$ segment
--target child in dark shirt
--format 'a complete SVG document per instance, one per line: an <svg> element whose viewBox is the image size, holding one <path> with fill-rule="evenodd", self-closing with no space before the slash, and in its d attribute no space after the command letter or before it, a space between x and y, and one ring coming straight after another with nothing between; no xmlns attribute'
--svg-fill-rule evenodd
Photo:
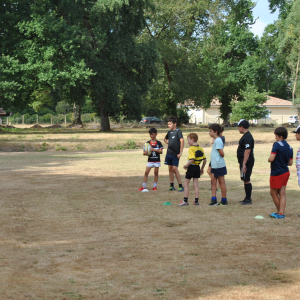
<svg viewBox="0 0 300 300"><path fill-rule="evenodd" d="M277 213L273 213L269 216L277 219L281 219L285 218L286 194L286 187L290 174L288 167L293 164L293 149L286 141L288 134L286 127L277 127L274 132L276 141L273 145L272 151L270 156L267 162L271 162L270 192L277 210Z"/></svg>
<svg viewBox="0 0 300 300"><path fill-rule="evenodd" d="M156 139L157 133L157 129L155 128L150 128L149 132L151 140L150 140L146 143L149 143L151 147L151 154L148 158L148 162L147 164L143 182L142 187L137 191L141 191L145 192L149 191L146 188L148 176L152 168L154 168L154 179L153 190L157 192L158 173L160 165L161 167L160 158L160 154L162 154L163 150L163 146L161 142L157 140ZM143 155L148 155L148 153L143 151Z"/></svg>

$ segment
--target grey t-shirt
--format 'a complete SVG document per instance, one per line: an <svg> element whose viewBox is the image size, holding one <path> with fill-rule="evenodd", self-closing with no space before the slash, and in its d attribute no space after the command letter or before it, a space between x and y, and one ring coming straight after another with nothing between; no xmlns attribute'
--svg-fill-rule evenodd
<svg viewBox="0 0 300 300"><path fill-rule="evenodd" d="M182 131L179 129L177 128L173 131L168 131L167 135L164 137L168 140L169 140L167 152L167 155L177 156L180 152L180 139L183 138Z"/></svg>

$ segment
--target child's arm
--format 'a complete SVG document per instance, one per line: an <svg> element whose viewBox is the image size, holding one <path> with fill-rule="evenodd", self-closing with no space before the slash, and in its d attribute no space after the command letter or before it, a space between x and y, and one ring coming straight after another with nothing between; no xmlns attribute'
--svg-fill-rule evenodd
<svg viewBox="0 0 300 300"><path fill-rule="evenodd" d="M146 155L148 155L148 152L144 151L143 152L144 157Z"/></svg>
<svg viewBox="0 0 300 300"><path fill-rule="evenodd" d="M206 164L207 160L205 158L202 162L202 166L200 170L200 174L203 175L204 172L204 168Z"/></svg>
<svg viewBox="0 0 300 300"><path fill-rule="evenodd" d="M179 159L183 152L184 144L184 138L181 138L180 141L180 152L177 156L178 160Z"/></svg>
<svg viewBox="0 0 300 300"><path fill-rule="evenodd" d="M168 138L167 140L168 135L167 133L164 139L164 141L167 145L169 142Z"/></svg>
<svg viewBox="0 0 300 300"><path fill-rule="evenodd" d="M223 149L216 149L218 150L221 157L224 157L224 153Z"/></svg>
<svg viewBox="0 0 300 300"><path fill-rule="evenodd" d="M270 157L268 158L268 162L273 162L275 160L276 154L275 153L271 153Z"/></svg>
<svg viewBox="0 0 300 300"><path fill-rule="evenodd" d="M162 154L163 153L163 149L156 149L151 147L151 151L154 152L158 152L156 153Z"/></svg>
<svg viewBox="0 0 300 300"><path fill-rule="evenodd" d="M188 161L186 165L183 166L184 169L187 169L188 167L189 166L193 163L194 159L192 159Z"/></svg>
<svg viewBox="0 0 300 300"><path fill-rule="evenodd" d="M288 163L288 166L292 166L293 164L293 159L291 158Z"/></svg>

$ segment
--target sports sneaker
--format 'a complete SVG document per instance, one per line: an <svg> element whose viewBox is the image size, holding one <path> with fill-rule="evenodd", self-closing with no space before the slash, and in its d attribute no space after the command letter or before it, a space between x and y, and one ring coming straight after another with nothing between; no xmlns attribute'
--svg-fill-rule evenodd
<svg viewBox="0 0 300 300"><path fill-rule="evenodd" d="M219 189L217 189L217 192L221 192L221 190Z"/></svg>
<svg viewBox="0 0 300 300"><path fill-rule="evenodd" d="M218 205L218 202L215 200L210 200L212 201L208 204L211 205Z"/></svg>
<svg viewBox="0 0 300 300"><path fill-rule="evenodd" d="M179 205L178 203L178 206L187 206L190 204L187 202L182 201Z"/></svg>
<svg viewBox="0 0 300 300"><path fill-rule="evenodd" d="M151 190L157 191L157 187L153 187L153 189Z"/></svg>
<svg viewBox="0 0 300 300"><path fill-rule="evenodd" d="M194 200L193 205L199 205L199 202L195 202Z"/></svg>
<svg viewBox="0 0 300 300"><path fill-rule="evenodd" d="M269 217L274 218L274 216L278 214L279 213L273 213L269 215Z"/></svg>
<svg viewBox="0 0 300 300"><path fill-rule="evenodd" d="M171 191L176 190L174 186L170 186L172 187L169 187L169 191Z"/></svg>
<svg viewBox="0 0 300 300"><path fill-rule="evenodd" d="M252 204L252 200L250 199L244 199L244 201L240 202L242 206L243 205L251 205Z"/></svg>
<svg viewBox="0 0 300 300"><path fill-rule="evenodd" d="M178 192L184 192L184 188L183 187L179 187L178 190Z"/></svg>
<svg viewBox="0 0 300 300"><path fill-rule="evenodd" d="M278 219L284 219L285 217L285 215L276 214L276 216L275 214L273 218Z"/></svg>
<svg viewBox="0 0 300 300"><path fill-rule="evenodd" d="M142 187L137 190L139 191L143 191L145 188Z"/></svg>
<svg viewBox="0 0 300 300"><path fill-rule="evenodd" d="M226 202L224 201L219 202L217 205L220 205L225 206L223 205L228 205L228 204L227 200Z"/></svg>

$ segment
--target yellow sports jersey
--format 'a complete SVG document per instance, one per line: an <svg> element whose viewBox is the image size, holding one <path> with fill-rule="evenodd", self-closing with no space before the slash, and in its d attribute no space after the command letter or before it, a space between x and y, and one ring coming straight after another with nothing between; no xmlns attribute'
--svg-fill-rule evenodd
<svg viewBox="0 0 300 300"><path fill-rule="evenodd" d="M198 145L196 146L190 146L189 151L189 152L188 160L194 160L192 164L194 165L198 165L200 164L202 160L206 159L203 148Z"/></svg>

